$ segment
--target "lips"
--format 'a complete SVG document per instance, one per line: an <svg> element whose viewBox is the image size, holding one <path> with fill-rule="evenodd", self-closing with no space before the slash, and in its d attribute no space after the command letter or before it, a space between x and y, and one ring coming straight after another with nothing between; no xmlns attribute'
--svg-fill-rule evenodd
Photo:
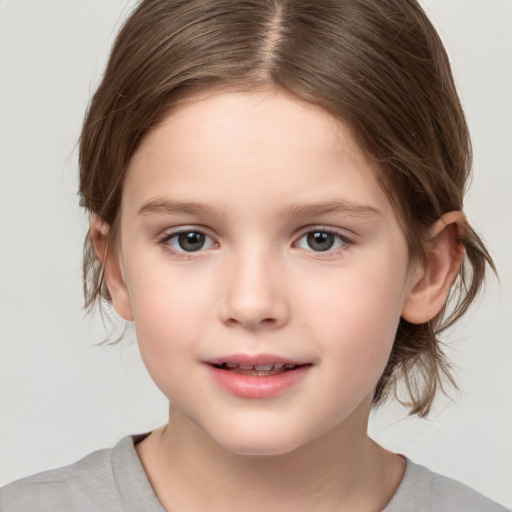
<svg viewBox="0 0 512 512"><path fill-rule="evenodd" d="M308 374L312 364L304 363L269 355L250 356L236 355L205 362L215 383L231 394L241 398L268 398L279 395L299 382Z"/></svg>

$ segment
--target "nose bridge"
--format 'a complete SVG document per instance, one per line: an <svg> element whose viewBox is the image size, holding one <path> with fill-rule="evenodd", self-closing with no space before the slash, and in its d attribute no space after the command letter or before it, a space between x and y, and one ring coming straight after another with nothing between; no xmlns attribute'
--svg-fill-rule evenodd
<svg viewBox="0 0 512 512"><path fill-rule="evenodd" d="M226 287L221 308L221 313L224 322L241 325L249 328L274 327L283 325L288 319L288 307L286 289L283 285L284 273L279 257L263 245L251 244L251 246L234 251L227 263L225 278Z"/></svg>

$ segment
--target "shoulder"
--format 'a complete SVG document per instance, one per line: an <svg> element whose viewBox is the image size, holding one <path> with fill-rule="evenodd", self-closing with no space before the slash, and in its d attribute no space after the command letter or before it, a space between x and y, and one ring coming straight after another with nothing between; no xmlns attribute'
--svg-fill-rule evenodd
<svg viewBox="0 0 512 512"><path fill-rule="evenodd" d="M403 479L395 495L383 512L404 512L412 510L419 512L507 512L506 508L484 496L461 482L441 475L411 461L407 459L407 468Z"/></svg>
<svg viewBox="0 0 512 512"><path fill-rule="evenodd" d="M91 454L71 465L33 475L14 482L0 489L0 510L7 512L46 510L85 510L94 509L94 502L102 499L109 490L113 481L112 460L112 449L104 449Z"/></svg>
<svg viewBox="0 0 512 512"><path fill-rule="evenodd" d="M0 511L5 512L36 512L52 510L52 512L77 511L83 512L106 511L112 512L131 509L126 506L127 502L143 510L162 511L151 488L135 450L132 436L126 436L113 448L103 449L90 454L76 463L61 468L43 472L14 482L0 489Z"/></svg>

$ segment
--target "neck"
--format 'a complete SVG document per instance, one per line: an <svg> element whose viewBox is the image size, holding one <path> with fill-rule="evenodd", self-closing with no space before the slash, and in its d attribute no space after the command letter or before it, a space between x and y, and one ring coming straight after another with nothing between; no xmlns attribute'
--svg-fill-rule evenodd
<svg viewBox="0 0 512 512"><path fill-rule="evenodd" d="M355 432L352 425L345 425L329 432L291 452L279 455L265 456L236 454L218 445L179 411L171 410L169 424L157 430L136 447L152 486L166 510L207 510L214 512L226 509L226 502L245 512L259 512L263 509L298 512L315 510L324 512L345 511L381 511L392 497L403 476L404 464L400 458L383 449L366 436L366 427Z"/></svg>

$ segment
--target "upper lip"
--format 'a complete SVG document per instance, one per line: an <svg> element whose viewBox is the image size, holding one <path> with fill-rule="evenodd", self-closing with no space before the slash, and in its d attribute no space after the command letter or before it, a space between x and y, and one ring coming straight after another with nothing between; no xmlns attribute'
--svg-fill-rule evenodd
<svg viewBox="0 0 512 512"><path fill-rule="evenodd" d="M206 360L205 363L212 365L220 365L224 363L229 363L247 366L258 366L279 364L286 365L297 365L310 364L307 363L271 354L258 354L254 355L242 354L234 354L214 358Z"/></svg>

